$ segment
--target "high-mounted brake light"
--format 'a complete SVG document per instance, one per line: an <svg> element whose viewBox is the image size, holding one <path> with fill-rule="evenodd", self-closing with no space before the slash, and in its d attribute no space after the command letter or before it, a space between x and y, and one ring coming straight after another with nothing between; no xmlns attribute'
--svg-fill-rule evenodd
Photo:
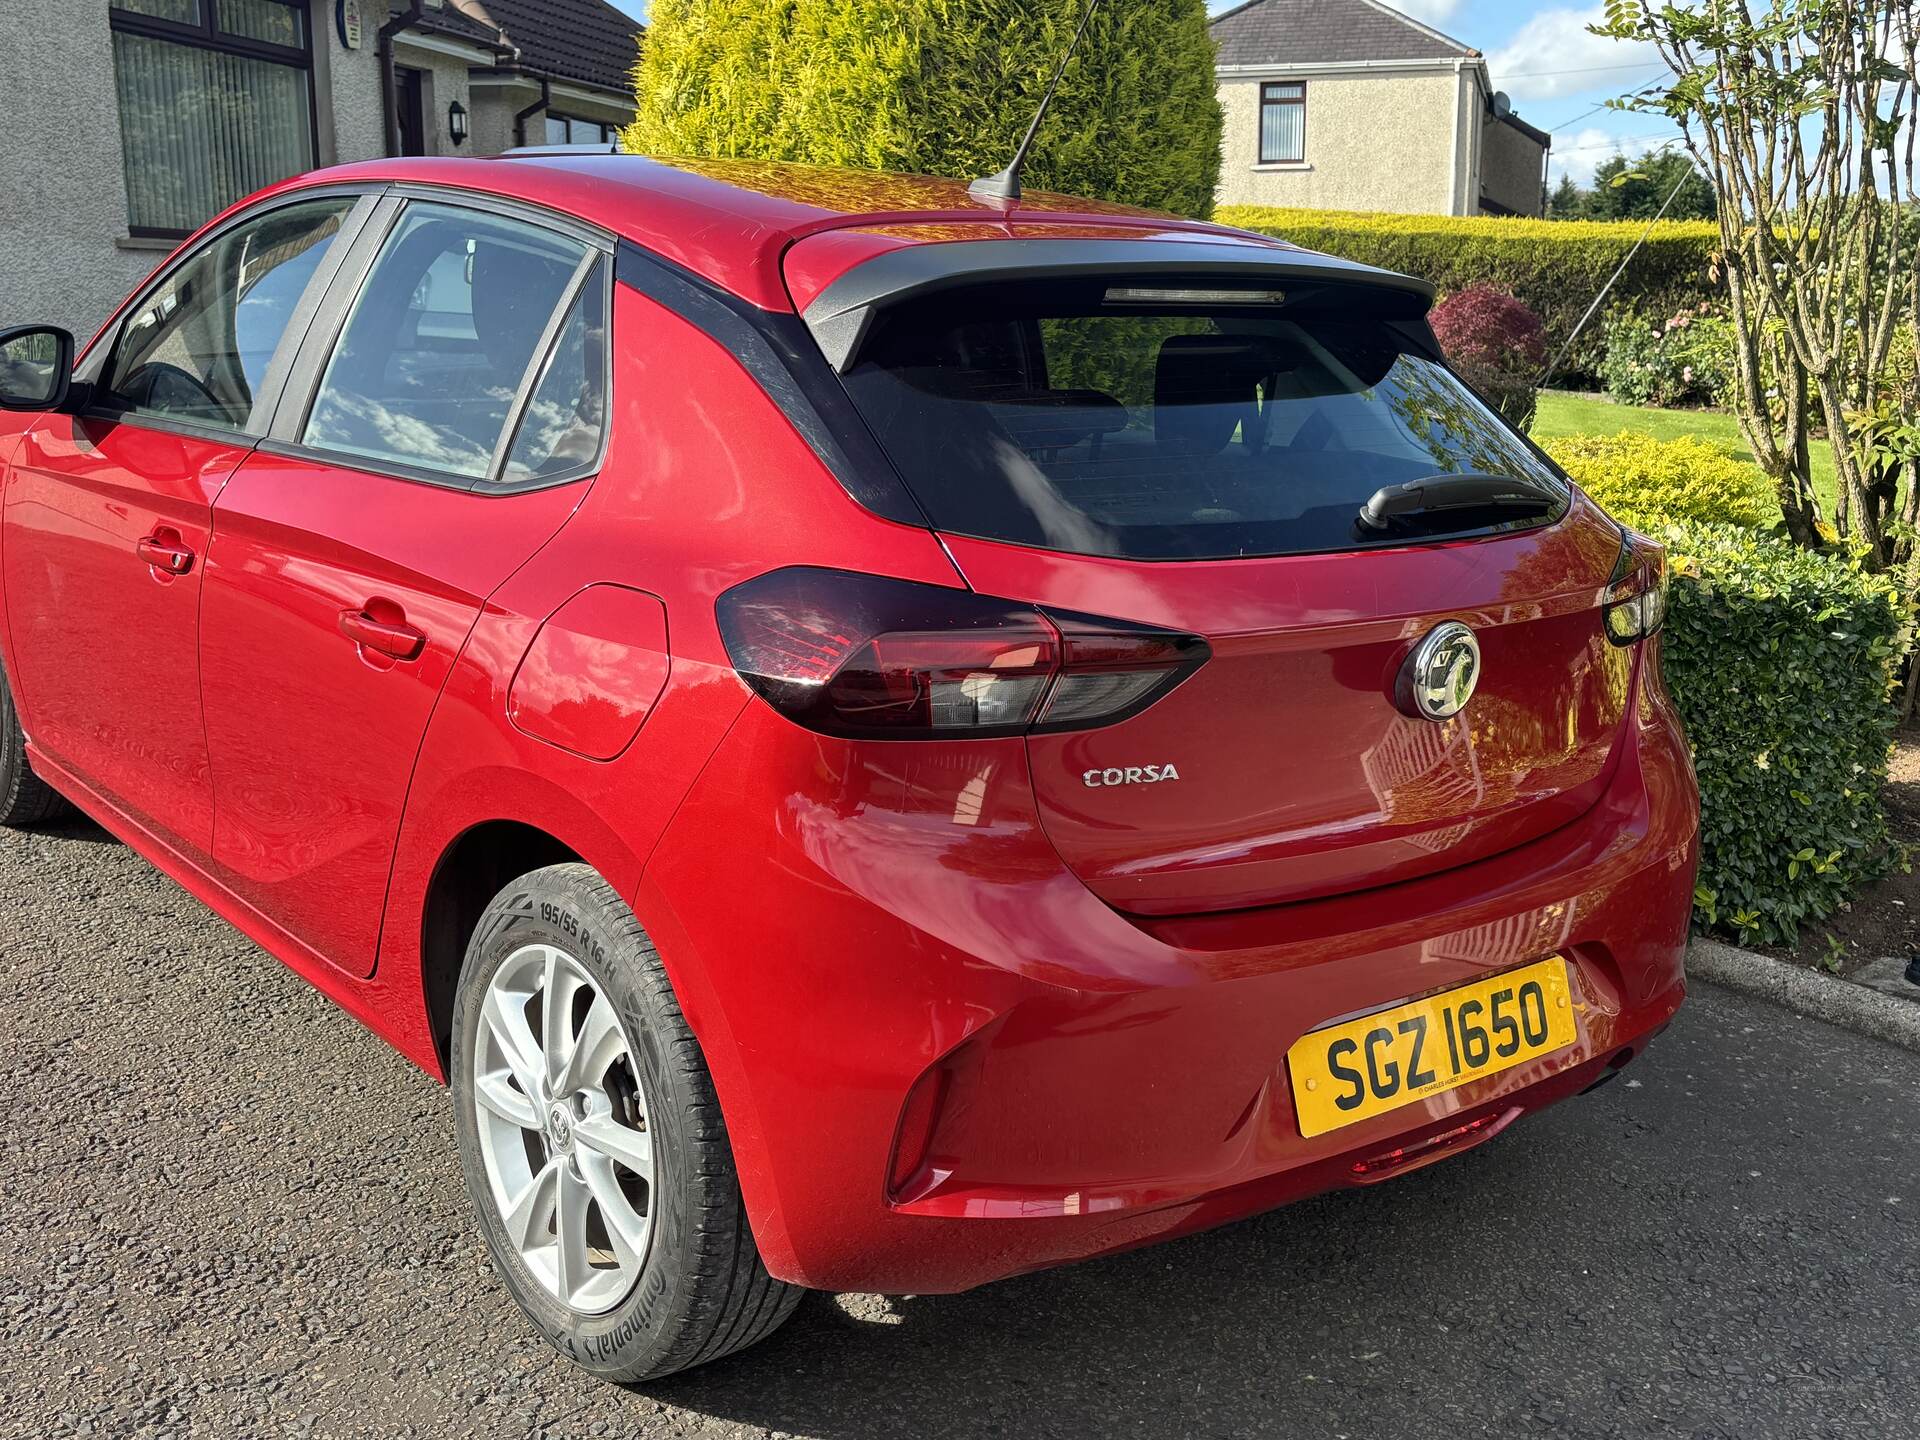
<svg viewBox="0 0 1920 1440"><path fill-rule="evenodd" d="M1629 535L1624 538L1621 551L1606 592L1603 611L1607 636L1615 645L1626 646L1647 638L1658 632L1664 621L1667 597L1667 574L1664 549L1643 537Z"/></svg>
<svg viewBox="0 0 1920 1440"><path fill-rule="evenodd" d="M1261 305L1279 305L1285 302L1285 292L1280 290L1216 288L1212 289L1127 286L1113 286L1106 289L1103 301L1108 305L1142 304L1147 305L1198 305L1202 306Z"/></svg>
<svg viewBox="0 0 1920 1440"><path fill-rule="evenodd" d="M977 737L1096 727L1129 717L1164 696L1211 655L1202 637L1067 612L1057 612L950 588L812 567L797 567L769 573L727 591L718 599L718 625L731 662L753 690L787 717L815 731L847 737L905 739Z"/></svg>

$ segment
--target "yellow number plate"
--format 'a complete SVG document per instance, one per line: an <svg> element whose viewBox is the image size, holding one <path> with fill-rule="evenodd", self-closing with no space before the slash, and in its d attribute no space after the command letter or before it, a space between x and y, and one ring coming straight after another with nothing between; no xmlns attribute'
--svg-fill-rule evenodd
<svg viewBox="0 0 1920 1440"><path fill-rule="evenodd" d="M1310 1033L1291 1046L1287 1060L1301 1135L1312 1137L1498 1073L1571 1044L1578 1037L1565 962L1557 956L1486 980Z"/></svg>

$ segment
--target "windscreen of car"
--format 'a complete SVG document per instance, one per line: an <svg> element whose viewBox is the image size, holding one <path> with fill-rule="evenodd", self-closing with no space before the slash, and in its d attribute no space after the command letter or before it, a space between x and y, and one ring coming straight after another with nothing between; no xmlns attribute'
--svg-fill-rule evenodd
<svg viewBox="0 0 1920 1440"><path fill-rule="evenodd" d="M1370 542L1355 529L1355 514L1378 488L1444 474L1475 473L1516 477L1566 492L1548 464L1442 365L1428 358L1349 287L1318 285L1296 303L1284 293L1210 291L1100 282L999 285L909 300L880 313L844 379L855 403L936 528L947 532L1087 555L1137 559L1230 558L1353 549Z"/></svg>

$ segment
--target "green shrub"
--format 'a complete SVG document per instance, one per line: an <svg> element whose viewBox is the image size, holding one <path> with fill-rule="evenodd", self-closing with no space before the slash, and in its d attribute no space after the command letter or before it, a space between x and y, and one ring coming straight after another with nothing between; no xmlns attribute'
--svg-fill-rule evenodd
<svg viewBox="0 0 1920 1440"><path fill-rule="evenodd" d="M1713 312L1711 304L1703 301L1692 310L1682 311L1657 326L1637 311L1611 313L1603 328L1603 355L1598 374L1608 395L1624 404L1669 407L1730 403L1734 393L1734 331L1730 320Z"/></svg>
<svg viewBox="0 0 1920 1440"><path fill-rule="evenodd" d="M1863 571L1843 556L1807 551L1783 539L1731 525L1674 523L1654 531L1667 546L1672 577L1663 645L1665 677L1687 728L1702 794L1702 864L1696 899L1696 918L1748 940L1791 941L1800 926L1833 914L1859 885L1887 871L1896 856L1880 801L1895 717L1890 692L1904 607L1891 580Z"/></svg>
<svg viewBox="0 0 1920 1440"><path fill-rule="evenodd" d="M1692 436L1663 441L1641 433L1624 430L1612 436L1574 435L1546 441L1542 448L1615 519L1646 532L1672 521L1726 523L1753 529L1769 528L1779 519L1778 503L1771 485L1756 465L1737 458L1730 449Z"/></svg>
<svg viewBox="0 0 1920 1440"><path fill-rule="evenodd" d="M1083 0L654 0L636 77L637 117L625 136L627 149L649 154L777 159L968 178L997 172L1008 162L1081 15ZM1036 141L1025 176L1028 185L1200 216L1210 212L1220 161L1221 117L1204 0L1136 0L1097 12Z"/></svg>
<svg viewBox="0 0 1920 1440"><path fill-rule="evenodd" d="M1608 513L1666 545L1670 577L1668 613L1662 639L1665 679L1688 730L1702 797L1702 858L1695 918L1749 940L1790 941L1800 925L1832 914L1860 884L1886 871L1895 854L1880 801L1895 715L1890 693L1906 608L1892 580L1863 570L1845 554L1811 552L1771 533L1779 509L1760 470L1722 447L1691 437L1665 441L1625 431L1612 437L1573 436L1547 442L1546 450Z"/></svg>
<svg viewBox="0 0 1920 1440"><path fill-rule="evenodd" d="M1517 297L1544 320L1550 354L1557 352L1604 284L1647 229L1643 222L1563 221L1346 212L1235 206L1222 208L1216 218L1227 224L1279 236L1303 246L1426 278L1445 293L1484 283ZM1609 295L1609 304L1667 317L1719 296L1713 268L1720 235L1712 222L1662 222L1654 226ZM1599 327L1591 321L1555 378L1597 377L1603 349Z"/></svg>

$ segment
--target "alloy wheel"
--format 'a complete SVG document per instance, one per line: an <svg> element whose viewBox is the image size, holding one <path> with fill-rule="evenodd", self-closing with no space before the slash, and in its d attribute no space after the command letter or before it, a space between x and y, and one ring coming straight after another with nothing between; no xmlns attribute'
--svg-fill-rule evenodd
<svg viewBox="0 0 1920 1440"><path fill-rule="evenodd" d="M481 1155L493 1199L509 1243L549 1295L577 1313L591 1315L613 1310L631 1292L644 1266L653 1231L655 1162L645 1095L619 1010L577 959L551 944L532 944L507 956L488 983L471 1059Z"/></svg>

